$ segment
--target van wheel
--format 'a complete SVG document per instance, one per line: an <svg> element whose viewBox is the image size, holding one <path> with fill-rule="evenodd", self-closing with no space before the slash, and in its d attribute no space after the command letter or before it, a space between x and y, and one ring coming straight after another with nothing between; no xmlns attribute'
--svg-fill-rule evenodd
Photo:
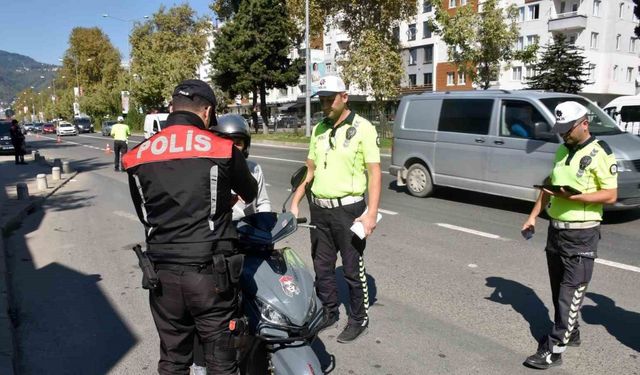
<svg viewBox="0 0 640 375"><path fill-rule="evenodd" d="M407 188L411 195L418 197L425 197L431 194L433 190L433 183L429 172L425 166L421 164L417 163L410 166L407 173L406 184Z"/></svg>

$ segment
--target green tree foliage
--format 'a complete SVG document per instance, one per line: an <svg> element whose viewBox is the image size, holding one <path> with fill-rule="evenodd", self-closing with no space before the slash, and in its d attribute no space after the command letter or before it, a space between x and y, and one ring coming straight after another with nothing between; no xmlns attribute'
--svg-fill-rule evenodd
<svg viewBox="0 0 640 375"><path fill-rule="evenodd" d="M216 14L219 19L229 19L238 12L242 0L214 0L208 7Z"/></svg>
<svg viewBox="0 0 640 375"><path fill-rule="evenodd" d="M343 69L342 74L347 82L354 83L359 87L367 87L371 89L375 100L375 107L381 122L383 137L387 131L386 127L385 102L397 96L399 83L404 73L398 45L374 30L369 30L359 36L358 44L349 52L348 59L341 62Z"/></svg>
<svg viewBox="0 0 640 375"><path fill-rule="evenodd" d="M534 59L538 46L532 45L523 50L517 50L515 45L519 36L519 30L516 22L517 16L517 8L514 4L504 9L500 8L497 0L488 0L482 3L479 13L473 10L478 0L472 0L465 6L457 7L455 13L450 14L441 1L434 1L433 5L435 9L435 21L431 25L434 30L448 46L448 57L454 64L477 84L484 89L488 89L493 81L497 80L501 63L518 60L528 63Z"/></svg>
<svg viewBox="0 0 640 375"><path fill-rule="evenodd" d="M580 92L583 86L589 83L585 77L588 73L588 69L587 60L577 48L568 42L563 34L559 33L554 36L553 43L547 45L543 48L543 52L539 60L533 67L536 74L527 81L528 85L533 89L539 89L567 93L576 93Z"/></svg>
<svg viewBox="0 0 640 375"><path fill-rule="evenodd" d="M266 103L267 89L282 88L297 84L303 64L301 60L290 60L289 55L294 45L295 26L289 17L286 5L280 0L244 0L233 18L221 27L216 38L216 47L209 56L213 70L212 80L222 90L228 92L232 95L253 92L254 105L259 94L262 115L264 122L263 132L267 133L268 115Z"/></svg>
<svg viewBox="0 0 640 375"><path fill-rule="evenodd" d="M186 4L166 9L162 6L147 22L136 24L130 36L131 51L131 71L140 78L132 81L132 94L135 100L146 110L160 107L171 96L173 88L184 79L194 78L197 68L202 62L202 58L206 49L207 37L211 31L210 23L207 18L198 18L192 8Z"/></svg>

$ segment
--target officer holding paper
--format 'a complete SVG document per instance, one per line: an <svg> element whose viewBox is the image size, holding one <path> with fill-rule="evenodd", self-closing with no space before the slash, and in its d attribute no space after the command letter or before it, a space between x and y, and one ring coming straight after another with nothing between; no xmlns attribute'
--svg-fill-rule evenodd
<svg viewBox="0 0 640 375"><path fill-rule="evenodd" d="M311 197L310 208L311 221L317 228L311 230L312 254L316 276L317 291L327 313L325 328L335 325L338 320L338 292L335 271L338 250L341 254L345 277L349 286L350 298L350 314L348 323L337 339L341 343L351 342L366 332L369 323L368 310L369 306L367 284L363 255L366 243L365 237L371 235L376 226L381 187L380 154L376 129L371 123L347 108L348 94L343 80L337 76L327 76L320 79L317 94L326 117L314 127L310 142L307 163L308 171L306 179L296 191L291 204L291 212L297 216L299 203L305 193L306 187L310 184ZM355 223L361 224L364 235L361 239L350 229ZM363 195L368 189L368 208Z"/></svg>
<svg viewBox="0 0 640 375"><path fill-rule="evenodd" d="M557 150L553 168L529 217L522 227L523 233L532 233L536 219L544 206L550 219L546 249L547 262L555 311L553 327L549 335L543 338L536 353L526 359L525 364L543 370L562 363L561 355L568 346L579 346L581 342L578 327L578 314L592 276L594 260L597 256L597 246L600 239L600 223L602 219L603 205L615 203L617 198L617 168L616 159L610 147L590 134L587 108L576 101L565 101L555 107L556 123L553 130L561 135L565 142Z"/></svg>

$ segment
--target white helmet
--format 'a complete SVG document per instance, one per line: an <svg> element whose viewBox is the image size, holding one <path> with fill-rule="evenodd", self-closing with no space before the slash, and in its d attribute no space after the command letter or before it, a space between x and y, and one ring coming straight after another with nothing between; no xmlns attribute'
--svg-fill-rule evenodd
<svg viewBox="0 0 640 375"><path fill-rule="evenodd" d="M117 121L122 122L120 121L124 121L124 120L123 116L118 116L117 119Z"/></svg>

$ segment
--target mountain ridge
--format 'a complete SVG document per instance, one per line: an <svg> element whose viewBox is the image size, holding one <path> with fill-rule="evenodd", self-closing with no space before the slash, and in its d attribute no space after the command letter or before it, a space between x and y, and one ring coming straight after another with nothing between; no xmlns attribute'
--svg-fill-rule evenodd
<svg viewBox="0 0 640 375"><path fill-rule="evenodd" d="M10 103L14 100L18 93L32 86L36 92L51 85L52 80L59 66L49 64L41 63L30 57L16 53L0 50L0 102Z"/></svg>

